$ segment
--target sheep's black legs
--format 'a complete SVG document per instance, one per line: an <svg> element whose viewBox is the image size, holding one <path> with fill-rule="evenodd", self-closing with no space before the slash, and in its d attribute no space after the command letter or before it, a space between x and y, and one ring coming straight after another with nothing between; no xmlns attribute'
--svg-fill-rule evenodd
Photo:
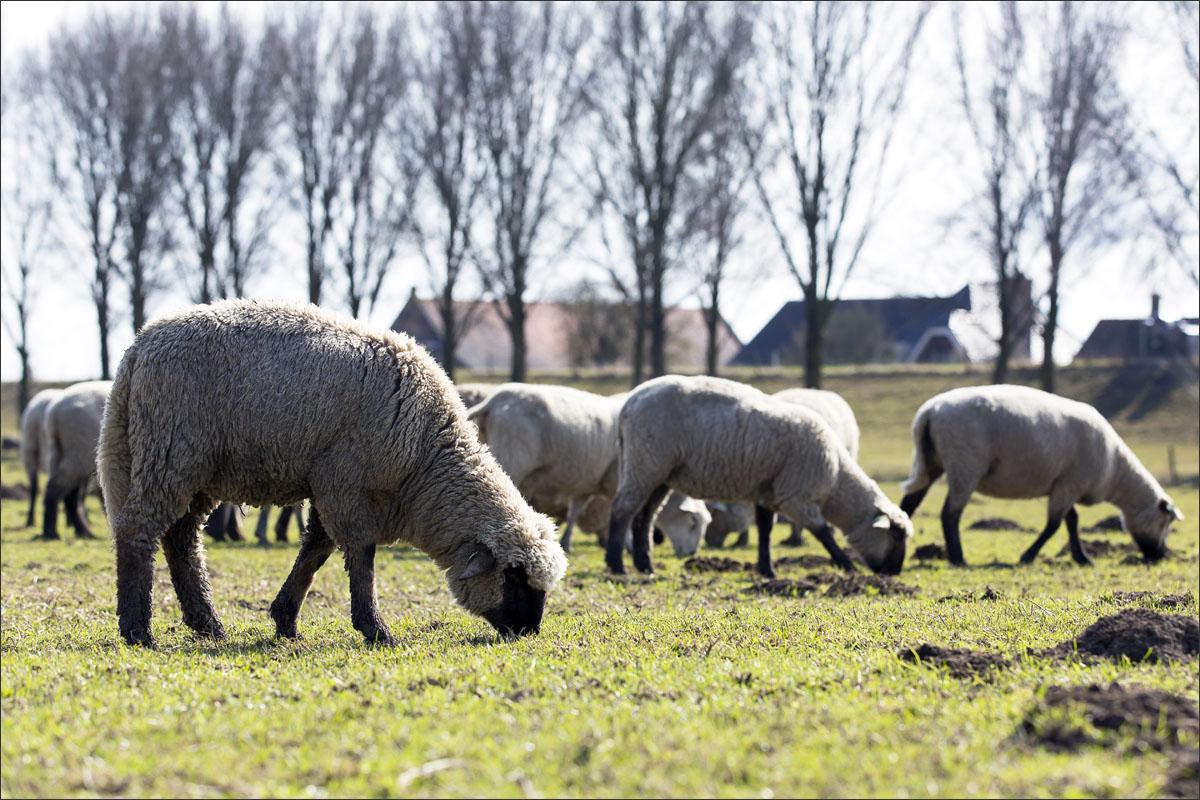
<svg viewBox="0 0 1200 800"><path fill-rule="evenodd" d="M836 542L830 526L826 524L813 531L814 537L822 544L829 554L835 566L849 572L857 571L852 561Z"/></svg>
<svg viewBox="0 0 1200 800"><path fill-rule="evenodd" d="M780 542L781 545L798 547L803 545L803 527L793 523L791 532L789 536Z"/></svg>
<svg viewBox="0 0 1200 800"><path fill-rule="evenodd" d="M900 508L906 514L911 517L925 497L929 490L928 486L905 495L900 504Z"/></svg>
<svg viewBox="0 0 1200 800"><path fill-rule="evenodd" d="M349 576L351 599L351 616L354 627L363 634L368 644L393 646L395 641L391 633L381 618L377 605L374 570L375 544L345 552L345 565Z"/></svg>
<svg viewBox="0 0 1200 800"><path fill-rule="evenodd" d="M57 529L58 504L62 493L61 487L51 480L47 482L43 499L43 531L40 538L51 540L60 539Z"/></svg>
<svg viewBox="0 0 1200 800"><path fill-rule="evenodd" d="M571 553L571 548L575 522L580 509L585 501L585 498L577 497L572 497L569 502L567 513L566 528L560 540L560 545L566 553Z"/></svg>
<svg viewBox="0 0 1200 800"><path fill-rule="evenodd" d="M96 538L81 511L86 490L86 485L82 487L74 487L65 494L63 498L64 511L68 522L74 529L77 538L90 539Z"/></svg>
<svg viewBox="0 0 1200 800"><path fill-rule="evenodd" d="M316 573L336 548L334 543L325 530L314 507L312 511L292 570L270 608L271 617L276 621L278 637L293 638L297 636L296 624L297 616Z"/></svg>
<svg viewBox="0 0 1200 800"><path fill-rule="evenodd" d="M37 502L39 488L38 481L38 472L35 470L28 474L30 489L30 495L29 506L26 525L27 528L32 528L35 523L35 509Z"/></svg>
<svg viewBox="0 0 1200 800"><path fill-rule="evenodd" d="M959 524L963 510L963 506L954 506L948 499L941 512L941 519L946 546L947 558L950 564L957 566L965 566L960 537Z"/></svg>
<svg viewBox="0 0 1200 800"><path fill-rule="evenodd" d="M155 643L151 631L152 591L154 580L154 566L158 543L163 526L151 518L135 519L123 513L122 519L118 519L113 532L116 554L117 582L117 610L120 632L127 643L153 647ZM127 501L126 508L137 507L137 502Z"/></svg>
<svg viewBox="0 0 1200 800"><path fill-rule="evenodd" d="M654 517L670 489L665 485L659 485L650 494L646 501L633 519L631 531L632 535L632 551L634 566L641 572L647 574L653 574L653 568L650 553L650 538L652 525ZM609 548L611 551L612 543L610 538Z"/></svg>
<svg viewBox="0 0 1200 800"><path fill-rule="evenodd" d="M755 520L758 531L758 556L756 568L760 575L769 578L776 577L771 561L771 553L770 534L774 524L775 514L774 510L755 504Z"/></svg>
<svg viewBox="0 0 1200 800"><path fill-rule="evenodd" d="M1035 560L1040 550L1059 528L1062 522L1062 516L1051 513L1048 519L1047 525L1032 545L1021 555L1020 560L1021 564L1029 564Z"/></svg>
<svg viewBox="0 0 1200 800"><path fill-rule="evenodd" d="M200 525L202 515L212 504L207 498L198 497L192 500L190 511L173 523L163 539L163 549L174 587L181 606L184 623L199 635L219 639L225 638L225 630L213 607L211 584L202 549Z"/></svg>
<svg viewBox="0 0 1200 800"><path fill-rule="evenodd" d="M1069 536L1069 540L1072 556L1076 563L1081 566L1092 566L1092 561L1087 555L1079 536L1078 521L1078 515L1076 510L1073 505L1066 513L1065 520Z"/></svg>

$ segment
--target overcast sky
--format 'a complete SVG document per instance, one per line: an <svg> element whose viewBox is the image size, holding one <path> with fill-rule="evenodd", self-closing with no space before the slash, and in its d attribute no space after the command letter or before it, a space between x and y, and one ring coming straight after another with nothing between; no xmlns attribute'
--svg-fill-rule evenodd
<svg viewBox="0 0 1200 800"><path fill-rule="evenodd" d="M910 86L909 137L894 154L921 168L909 170L863 255L863 262L844 297L879 297L897 294L953 294L966 282L987 279L988 265L982 254L946 232L936 222L954 212L967 198L962 132L952 91L953 68L947 8L940 6L931 17ZM1085 259L1072 259L1064 273L1059 361L1068 361L1099 318L1140 318L1148 313L1152 291L1162 293L1162 315L1168 319L1198 314L1200 294L1182 272L1162 265L1145 278L1143 270L1151 259L1148 234L1140 243L1115 245ZM51 280L40 279L31 327L35 378L42 380L71 380L97 377L99 368L97 328L86 282L77 264L56 264ZM743 343L753 337L785 301L802 298L796 279L788 274L772 238L752 238L737 257L745 279L728 284L722 312ZM1195 113L1196 99L1175 76L1183 77L1173 30L1140 30L1127 47L1123 79L1142 115ZM2 2L2 60L6 69L24 47L44 45L47 33L69 16L79 17L87 6L60 2ZM251 296L302 300L306 298L299 236L276 236L277 257L272 272L250 287ZM371 322L389 326L414 287L423 296L431 296L422 264L411 258L395 266ZM534 280L530 298L550 297L585 274L601 276L596 265L566 262L544 271ZM1 338L3 381L16 380L20 374L20 362L5 331ZM151 317L186 306L182 295L162 293L151 299ZM134 336L127 315L115 323L111 352L120 355ZM698 307L693 285L680 280L669 302ZM1199 146L1184 130L1168 130L1195 149ZM234 9L258 14L257 3L236 3ZM118 313L124 314L125 299L117 292ZM472 299L472 285L460 297Z"/></svg>

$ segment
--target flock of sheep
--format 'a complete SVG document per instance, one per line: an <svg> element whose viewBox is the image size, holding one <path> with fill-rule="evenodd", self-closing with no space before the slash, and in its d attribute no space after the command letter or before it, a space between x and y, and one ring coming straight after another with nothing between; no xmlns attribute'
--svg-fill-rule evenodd
<svg viewBox="0 0 1200 800"><path fill-rule="evenodd" d="M90 536L81 501L90 477L97 476L116 550L119 627L127 643L150 645L154 559L161 542L185 623L200 635L222 638L202 548L201 526L220 502L291 507L307 499L312 507L293 568L270 608L279 636L296 637L296 618L317 570L338 549L346 562L354 627L372 644L394 641L377 607L374 574L375 546L405 540L437 562L458 602L506 635L538 632L547 594L565 573L572 536L578 528L599 535L610 572L623 575L626 548L639 572L652 573L651 534L656 526L682 556L758 525L758 573L773 576L769 535L777 512L812 532L838 566L853 571L854 563L833 537L835 526L872 571L896 575L903 566L913 513L934 481L945 473L949 490L941 515L950 562L963 564L957 523L972 492L1010 498L1049 497L1047 526L1021 559L1029 562L1065 519L1075 560L1087 564L1074 505L1111 501L1147 560L1161 558L1177 508L1103 417L1088 405L1016 385L966 388L940 394L922 405L913 423L914 463L899 506L857 465L859 432L851 408L835 393L795 389L769 395L737 382L708 377L665 376L610 398L564 387L521 384L454 386L429 354L410 338L310 306L238 300L200 306L146 325L123 356L114 382L89 382L35 396L22 417L22 456L32 490L28 524L32 525L39 468L46 472L44 536L56 536L55 510L60 500L77 535ZM550 515L566 518L562 540Z"/></svg>

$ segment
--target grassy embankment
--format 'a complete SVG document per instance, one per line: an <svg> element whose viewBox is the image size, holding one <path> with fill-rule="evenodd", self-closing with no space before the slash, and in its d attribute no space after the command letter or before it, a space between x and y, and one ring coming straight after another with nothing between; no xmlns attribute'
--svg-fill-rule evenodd
<svg viewBox="0 0 1200 800"><path fill-rule="evenodd" d="M914 596L764 597L744 593L756 582L749 573L692 573L659 549L657 579L609 580L592 537L581 537L567 578L551 598L541 635L514 642L497 641L487 624L457 609L431 561L404 546L383 550L377 562L380 605L402 645L390 651L366 648L349 624L347 579L335 560L320 572L300 619L302 641L276 642L266 608L291 565L295 545L208 544L217 606L232 636L223 644L196 641L184 626L161 558L155 597L156 653L129 649L117 643L112 555L106 542L31 543L21 500L2 502L0 789L4 796L191 795L639 796L686 795L753 796L1155 796L1179 767L1167 754L1141 747L1127 730L1070 753L1046 750L1020 730L1026 715L1048 686L1098 683L1153 687L1198 700L1197 661L1164 666L1056 661L1025 654L1069 638L1105 614L1153 600L1118 600L1114 592L1140 590L1193 594L1175 613L1197 616L1200 495L1196 488L1198 436L1195 382L1155 394L1161 375L1123 376L1110 367L1063 371L1065 392L1110 408L1115 424L1156 475L1167 478L1167 445L1175 445L1180 484L1168 488L1188 517L1171 536L1176 558L1152 567L1118 556L1098 556L1093 570L1055 556L1066 540L1060 533L1033 567L1010 569L1031 535L1022 532L964 533L968 570L911 559L899 580L918 589ZM986 381L986 375L952 370L832 374L827 385L851 399L863 430L863 462L891 496L908 468L908 425L919 402L949 386ZM982 679L963 679L897 659L898 648L923 642L999 652L1013 664ZM1045 503L976 499L963 521L1004 516L1029 529L1041 528ZM938 490L916 515L916 545L940 542ZM769 390L797 384L798 373L740 375ZM622 389L624 378L592 375L576 383L602 392ZM0 473L5 486L24 481L13 455L6 452ZM16 428L6 384L0 425L7 435ZM1101 505L1081 512L1085 526L1115 512ZM776 557L821 552L810 539L800 551L777 547ZM102 536L108 531L94 497L90 514ZM968 601L987 586L999 591L1000 599ZM1117 544L1130 541L1116 532L1091 538ZM787 565L780 574L801 579L810 571ZM718 553L750 562L752 550Z"/></svg>

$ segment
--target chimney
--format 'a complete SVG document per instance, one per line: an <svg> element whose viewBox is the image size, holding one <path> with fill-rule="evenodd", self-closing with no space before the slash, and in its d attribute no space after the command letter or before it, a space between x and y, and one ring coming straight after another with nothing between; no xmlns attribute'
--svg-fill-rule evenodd
<svg viewBox="0 0 1200 800"><path fill-rule="evenodd" d="M1152 293L1151 298L1151 319L1154 323L1160 321L1160 295L1157 293Z"/></svg>

